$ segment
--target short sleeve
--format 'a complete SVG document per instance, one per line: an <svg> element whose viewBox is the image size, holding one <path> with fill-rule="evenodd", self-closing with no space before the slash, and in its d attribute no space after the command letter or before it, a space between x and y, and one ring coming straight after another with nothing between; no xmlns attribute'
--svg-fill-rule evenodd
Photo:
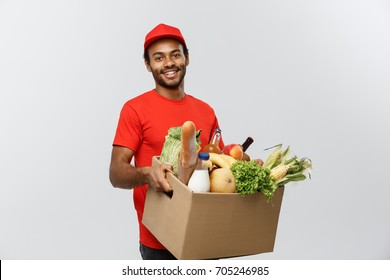
<svg viewBox="0 0 390 280"><path fill-rule="evenodd" d="M132 108L130 104L126 103L122 108L119 118L115 136L114 138L113 145L123 146L128 148L136 152L138 149L142 140L142 128L139 116L136 111Z"/></svg>

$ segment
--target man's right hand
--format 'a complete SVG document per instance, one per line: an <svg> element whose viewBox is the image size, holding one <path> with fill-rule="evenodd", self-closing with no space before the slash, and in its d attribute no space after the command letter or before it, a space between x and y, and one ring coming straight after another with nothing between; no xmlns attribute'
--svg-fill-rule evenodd
<svg viewBox="0 0 390 280"><path fill-rule="evenodd" d="M166 174L169 172L172 173L174 168L170 165L165 164L161 164L157 166L150 167L150 170L146 176L148 185L156 190L156 191L161 192L171 192L172 188L170 187L166 178Z"/></svg>

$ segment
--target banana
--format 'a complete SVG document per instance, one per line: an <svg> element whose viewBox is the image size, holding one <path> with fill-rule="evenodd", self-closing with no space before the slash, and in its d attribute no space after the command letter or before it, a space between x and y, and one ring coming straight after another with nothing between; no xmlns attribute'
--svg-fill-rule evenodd
<svg viewBox="0 0 390 280"><path fill-rule="evenodd" d="M204 161L206 166L207 166L209 172L212 170L213 166L213 164L211 160L210 159L205 161Z"/></svg>
<svg viewBox="0 0 390 280"><path fill-rule="evenodd" d="M225 168L230 168L233 163L237 161L237 160L232 157L228 155L222 154L210 153L209 152L210 156L209 160L214 164L220 167Z"/></svg>
<svg viewBox="0 0 390 280"><path fill-rule="evenodd" d="M221 156L228 162L229 166L229 169L233 163L237 162L237 160L231 156L229 155L224 154L220 154L220 156Z"/></svg>

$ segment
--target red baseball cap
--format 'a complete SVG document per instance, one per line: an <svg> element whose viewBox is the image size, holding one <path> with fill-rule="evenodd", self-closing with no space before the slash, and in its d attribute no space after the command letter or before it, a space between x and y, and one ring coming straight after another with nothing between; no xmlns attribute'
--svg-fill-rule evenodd
<svg viewBox="0 0 390 280"><path fill-rule="evenodd" d="M162 23L158 25L147 34L145 38L144 47L144 51L155 41L159 39L166 38L172 38L177 40L186 46L186 44L184 38L181 33L181 32L178 28L164 24L162 24Z"/></svg>

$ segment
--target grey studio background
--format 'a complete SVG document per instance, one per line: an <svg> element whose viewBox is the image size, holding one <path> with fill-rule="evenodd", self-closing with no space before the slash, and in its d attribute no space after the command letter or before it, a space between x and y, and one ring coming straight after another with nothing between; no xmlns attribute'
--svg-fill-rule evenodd
<svg viewBox="0 0 390 280"><path fill-rule="evenodd" d="M159 22L180 26L188 44L191 58L186 79L186 91L206 101L216 109L226 143L239 143L251 136L256 140L248 151L252 157L263 158L269 153L263 149L279 143L290 145L297 155L310 157L314 165L312 180L286 186L274 252L237 259L390 259L390 243L389 129L390 57L390 2L377 0L355 1L337 0L325 1L171 1L103 1L82 0L52 1L0 0L0 165L0 259L139 259L137 222L131 192L112 188L108 180L108 169L112 144L120 109L125 101L152 88L154 84L151 74L146 71L141 57L144 35Z"/></svg>

